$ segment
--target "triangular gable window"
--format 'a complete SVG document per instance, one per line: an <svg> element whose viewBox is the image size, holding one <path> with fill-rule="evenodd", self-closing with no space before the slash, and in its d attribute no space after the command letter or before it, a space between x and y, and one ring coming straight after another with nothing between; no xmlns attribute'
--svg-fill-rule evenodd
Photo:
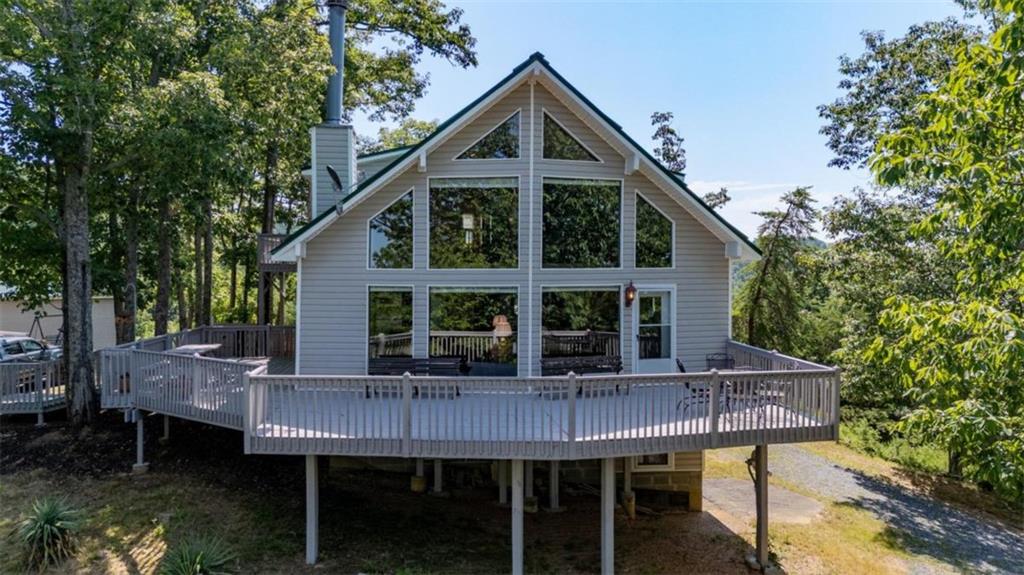
<svg viewBox="0 0 1024 575"><path fill-rule="evenodd" d="M555 119L545 111L543 115L543 158L548 159L598 162L601 161Z"/></svg>
<svg viewBox="0 0 1024 575"><path fill-rule="evenodd" d="M502 123L482 137L455 159L514 159L519 157L519 138L520 112L516 111Z"/></svg>

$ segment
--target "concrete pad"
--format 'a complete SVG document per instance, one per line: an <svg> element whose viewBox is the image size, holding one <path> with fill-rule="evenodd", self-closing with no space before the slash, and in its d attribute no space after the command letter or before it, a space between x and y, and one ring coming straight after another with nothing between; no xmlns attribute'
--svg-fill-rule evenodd
<svg viewBox="0 0 1024 575"><path fill-rule="evenodd" d="M709 479L703 481L703 497L711 505L739 520L753 522L756 518L755 495L753 482L748 480L730 479ZM824 508L823 504L816 500L769 483L768 501L769 505L769 523L784 523L807 524L818 518Z"/></svg>

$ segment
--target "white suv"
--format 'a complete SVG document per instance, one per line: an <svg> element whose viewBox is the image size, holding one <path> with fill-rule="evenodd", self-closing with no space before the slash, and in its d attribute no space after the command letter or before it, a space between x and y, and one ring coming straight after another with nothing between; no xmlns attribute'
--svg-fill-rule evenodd
<svg viewBox="0 0 1024 575"><path fill-rule="evenodd" d="M43 342L27 336L0 333L0 363L31 361L39 361L59 358L63 351L57 347L52 347Z"/></svg>

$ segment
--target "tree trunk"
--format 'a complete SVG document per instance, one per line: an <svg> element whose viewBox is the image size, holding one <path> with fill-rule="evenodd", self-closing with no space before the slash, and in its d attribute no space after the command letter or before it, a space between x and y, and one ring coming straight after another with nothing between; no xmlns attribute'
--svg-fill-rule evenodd
<svg viewBox="0 0 1024 575"><path fill-rule="evenodd" d="M276 141L271 141L268 145L266 152L266 164L264 172L263 219L261 231L268 234L274 232L276 199L278 190L277 175L279 159L279 148ZM272 318L274 297L272 276L269 280L260 272L258 280L261 284L262 290L262 300L260 304L264 312L262 320L270 324Z"/></svg>
<svg viewBox="0 0 1024 575"><path fill-rule="evenodd" d="M212 325L212 301L213 279L213 251L214 253L212 199L207 198L204 203L204 243L203 264L202 309L203 314L200 325Z"/></svg>
<svg viewBox="0 0 1024 575"><path fill-rule="evenodd" d="M193 324L198 328L203 322L204 312L202 306L203 276L203 264L202 241L203 235L201 230L201 226L197 223L194 229L193 238L193 289L192 296L193 307L191 315Z"/></svg>
<svg viewBox="0 0 1024 575"><path fill-rule="evenodd" d="M177 283L178 318L179 324L179 331L189 329L190 325L190 319L188 315L188 300L184 283L184 277L183 273L179 273Z"/></svg>
<svg viewBox="0 0 1024 575"><path fill-rule="evenodd" d="M65 264L65 299L63 303L66 311L64 354L70 420L73 426L79 427L93 420L97 411L97 397L94 385L94 375L92 362L91 271L89 215L87 184L92 143L91 133L79 134L75 157L63 167L63 230L66 259Z"/></svg>
<svg viewBox="0 0 1024 575"><path fill-rule="evenodd" d="M241 316L242 320L242 323L248 323L250 316L248 315L249 293L251 289L250 274L248 265L243 265L242 274L243 272L242 279L241 307L243 311Z"/></svg>
<svg viewBox="0 0 1024 575"><path fill-rule="evenodd" d="M138 209L139 199L139 190L133 185L130 190L130 195L127 215L124 223L125 245L125 284L123 288L124 307L126 321L122 331L126 341L134 341L136 337L138 302L139 239L138 235L139 223L139 213Z"/></svg>
<svg viewBox="0 0 1024 575"><path fill-rule="evenodd" d="M228 307L232 316L234 317L237 300L237 284L238 264L237 260L233 260L230 268L229 291L229 302ZM233 244L232 250L234 253L235 247Z"/></svg>
<svg viewBox="0 0 1024 575"><path fill-rule="evenodd" d="M111 288L113 300L115 327L115 343L120 344L132 341L126 332L126 327L129 322L124 290L125 278L120 281L112 282ZM123 269L125 265L125 245L120 239L120 233L116 207L112 206L107 215L109 254L108 266L112 269Z"/></svg>
<svg viewBox="0 0 1024 575"><path fill-rule="evenodd" d="M170 198L164 196L160 201L158 210L160 220L159 227L157 279L157 293L154 311L155 335L162 335L168 333L168 323L171 293L172 255L172 233L170 227L171 214L170 203Z"/></svg>

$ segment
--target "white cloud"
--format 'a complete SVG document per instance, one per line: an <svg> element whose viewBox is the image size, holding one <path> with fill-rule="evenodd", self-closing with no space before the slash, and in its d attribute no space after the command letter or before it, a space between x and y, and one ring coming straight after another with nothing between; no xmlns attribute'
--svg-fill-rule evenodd
<svg viewBox="0 0 1024 575"><path fill-rule="evenodd" d="M798 184L788 183L763 183L740 180L694 180L687 185L699 195L718 190L723 187L729 190L731 201L718 211L724 218L751 238L755 237L762 218L753 213L779 207L779 198L786 192L795 188Z"/></svg>

